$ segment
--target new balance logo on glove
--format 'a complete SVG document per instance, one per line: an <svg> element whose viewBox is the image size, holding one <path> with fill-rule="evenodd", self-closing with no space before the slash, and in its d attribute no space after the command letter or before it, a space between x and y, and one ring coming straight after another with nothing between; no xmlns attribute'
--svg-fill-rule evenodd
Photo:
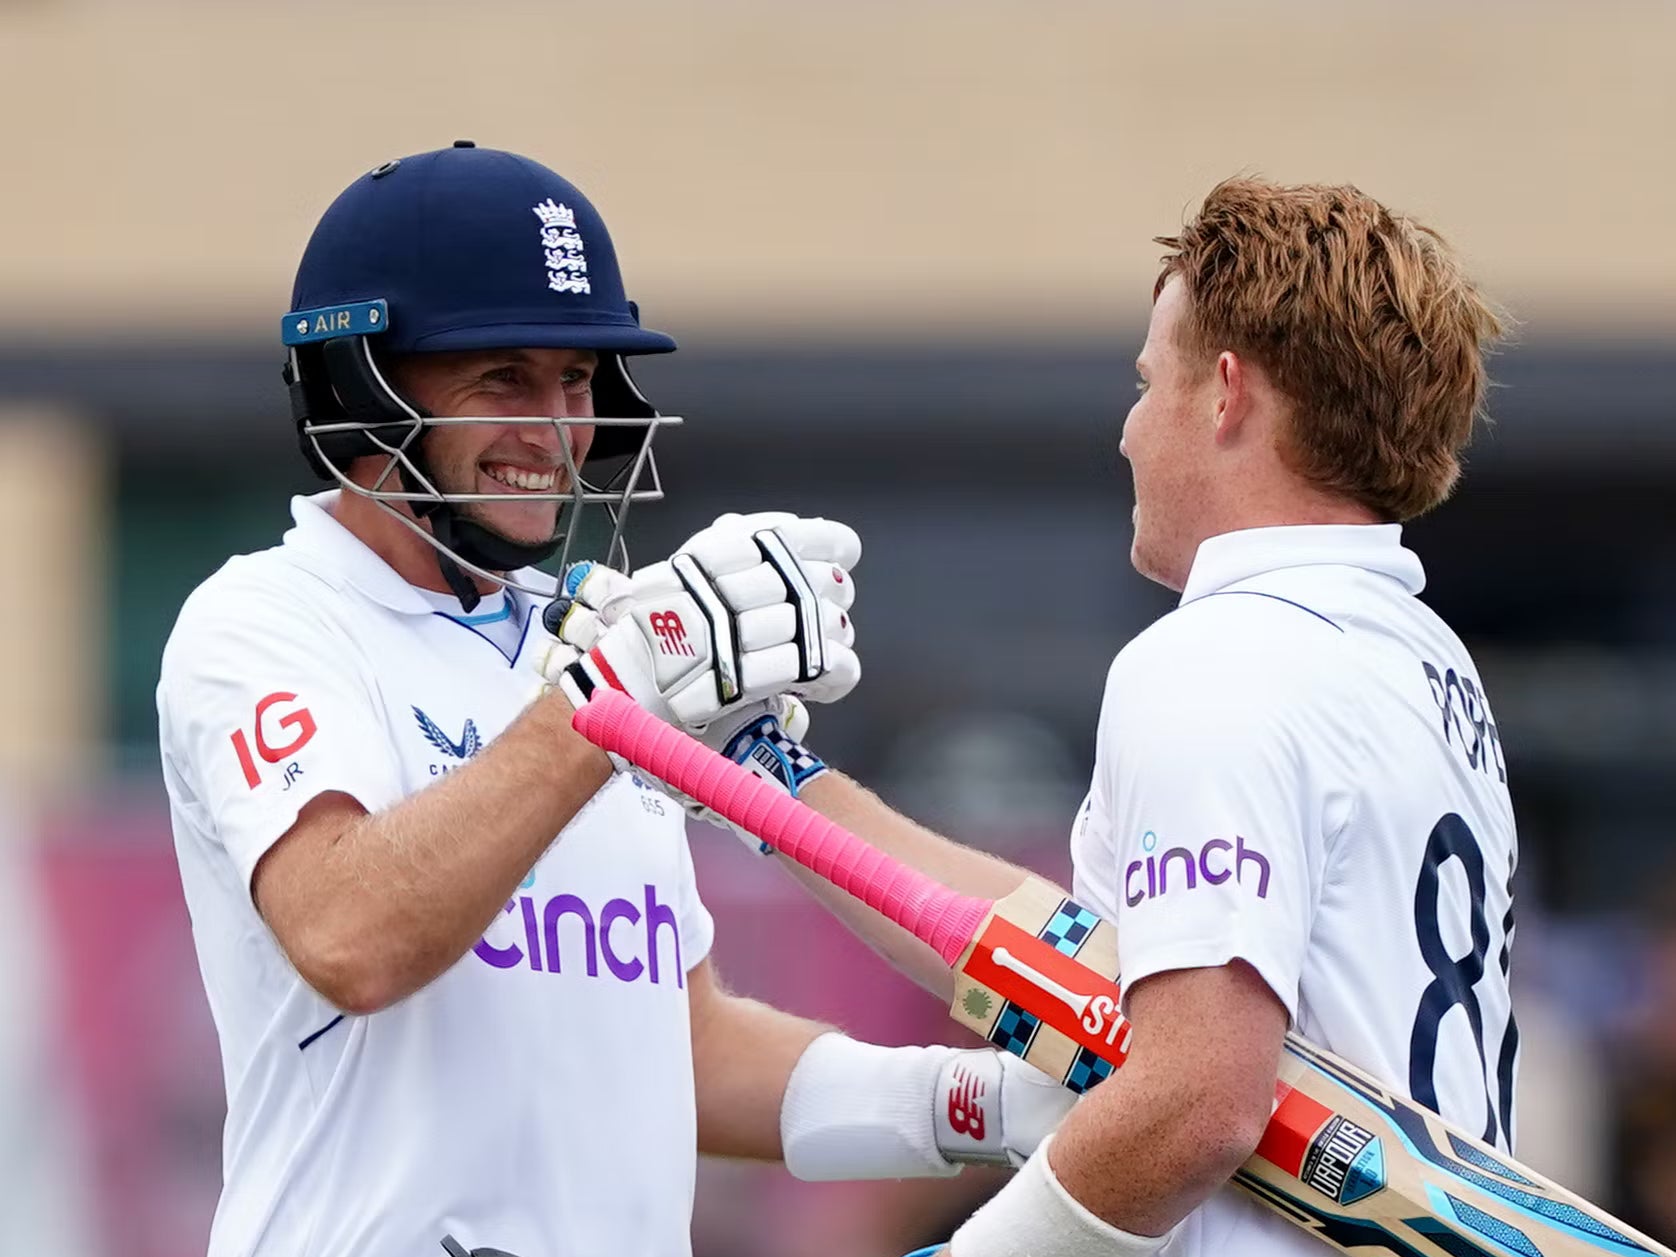
<svg viewBox="0 0 1676 1257"><path fill-rule="evenodd" d="M665 654L696 657L696 652L688 638L679 614L672 610L651 613L648 618L649 626L658 639L661 651Z"/></svg>

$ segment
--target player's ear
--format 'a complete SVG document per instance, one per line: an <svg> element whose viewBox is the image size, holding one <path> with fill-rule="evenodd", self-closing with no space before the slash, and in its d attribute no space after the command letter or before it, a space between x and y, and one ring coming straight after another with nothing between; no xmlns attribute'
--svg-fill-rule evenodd
<svg viewBox="0 0 1676 1257"><path fill-rule="evenodd" d="M1211 391L1214 424L1213 439L1219 445L1228 445L1238 439L1245 426L1251 408L1253 379L1250 368L1234 351L1226 350L1219 353L1214 364Z"/></svg>

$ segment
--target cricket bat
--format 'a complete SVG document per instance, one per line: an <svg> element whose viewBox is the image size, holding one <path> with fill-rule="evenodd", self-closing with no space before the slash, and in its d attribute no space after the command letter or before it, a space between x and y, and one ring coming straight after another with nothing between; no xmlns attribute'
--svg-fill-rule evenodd
<svg viewBox="0 0 1676 1257"><path fill-rule="evenodd" d="M1122 1065L1129 1048L1129 1026L1121 1015L1115 927L1037 877L997 902L960 894L887 855L612 691L599 689L572 721L583 737L677 788L888 917L936 950L955 973L954 1019L1081 1093ZM1345 1253L1413 1257L1572 1257L1675 1253L1450 1124L1342 1059L1288 1034L1280 1066L1274 1113L1255 1154L1233 1180L1271 1209Z"/></svg>

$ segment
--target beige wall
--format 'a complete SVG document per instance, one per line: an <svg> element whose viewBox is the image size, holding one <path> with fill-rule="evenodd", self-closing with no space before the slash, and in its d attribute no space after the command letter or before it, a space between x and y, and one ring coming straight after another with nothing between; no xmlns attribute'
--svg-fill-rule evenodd
<svg viewBox="0 0 1676 1257"><path fill-rule="evenodd" d="M346 181L385 158L466 136L537 155L584 185L612 222L632 287L652 318L688 332L723 324L991 322L1014 328L1130 318L1144 307L1159 234L1222 175L1246 168L1289 179L1345 179L1432 220L1460 243L1491 290L1533 324L1676 330L1675 5L1459 3L1206 5L1183 18L1167 3L941 3L790 0L786 3L259 3L33 2L0 7L0 110L8 120L0 167L0 330L15 335L89 322L145 333L267 330L284 310L290 273L315 215Z"/></svg>
<svg viewBox="0 0 1676 1257"><path fill-rule="evenodd" d="M92 430L71 415L50 407L13 404L0 407L0 535L12 539L6 550L3 578L12 604L0 621L0 691L6 695L5 717L0 720L0 782L8 799L31 798L41 789L84 790L97 763L91 757L105 720L108 683L105 654L108 624L107 512L110 498L104 447Z"/></svg>

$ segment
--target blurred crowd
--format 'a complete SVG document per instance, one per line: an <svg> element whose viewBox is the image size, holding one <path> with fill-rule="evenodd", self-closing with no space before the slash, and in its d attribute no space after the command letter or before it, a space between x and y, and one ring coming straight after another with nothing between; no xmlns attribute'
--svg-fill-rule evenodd
<svg viewBox="0 0 1676 1257"><path fill-rule="evenodd" d="M12 863L0 878L0 945L12 963L0 968L0 1006L0 1175L15 1251L110 1257L171 1257L201 1242L219 1185L221 1100L215 1039L199 989L162 810L142 787L53 817L36 842L0 845ZM1522 1048L1517 1147L1521 1158L1667 1242L1676 1235L1676 894L1668 877L1636 912L1556 918L1523 894L1515 975ZM768 860L756 860L720 831L697 827L692 834L700 878L718 923L717 964L735 987L881 1042L961 1041L942 1007L850 937ZM701 1257L889 1253L936 1241L1001 1180L971 1169L958 1179L858 1185L803 1185L776 1169L711 1161L701 1167L694 1250ZM1075 807L1071 757L1031 760L1044 731L1027 729L1008 756L1004 729L977 719L972 738L950 737L948 757L969 767L992 763L999 807L982 815L983 793L936 793L936 771L902 791L926 818L1063 880L1069 874L1062 824ZM1044 806L1025 816L1015 804L1022 797Z"/></svg>

